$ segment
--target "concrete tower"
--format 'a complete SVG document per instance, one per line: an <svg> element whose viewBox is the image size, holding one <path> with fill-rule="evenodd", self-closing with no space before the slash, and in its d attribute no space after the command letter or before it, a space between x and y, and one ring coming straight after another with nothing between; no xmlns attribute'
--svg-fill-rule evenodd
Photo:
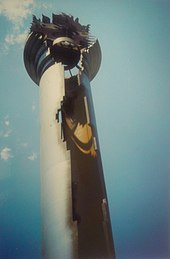
<svg viewBox="0 0 170 259"><path fill-rule="evenodd" d="M54 259L67 259L75 258L88 259L101 258L105 259L110 258L115 258L114 248L106 194L99 147L94 111L91 93L90 82L94 77L98 71L101 61L101 53L99 42L89 35L89 25L83 27L79 22L79 20L65 14L53 15L51 20L44 15L41 20L33 16L32 26L24 50L24 61L26 69L29 75L36 84L40 86L40 153L41 175L41 204L43 252L43 258Z"/></svg>

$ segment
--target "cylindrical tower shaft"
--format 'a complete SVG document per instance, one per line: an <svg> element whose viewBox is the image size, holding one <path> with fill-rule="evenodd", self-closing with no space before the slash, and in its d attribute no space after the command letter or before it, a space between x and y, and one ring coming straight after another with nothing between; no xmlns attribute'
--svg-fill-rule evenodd
<svg viewBox="0 0 170 259"><path fill-rule="evenodd" d="M72 210L71 187L71 169L70 152L66 148L66 143L61 140L61 125L56 120L56 114L57 108L60 108L64 93L64 70L62 65L59 63L53 65L45 71L40 81L40 156L41 178L41 210L42 222L43 258L53 259L56 258L76 258L76 246L75 242L76 238L76 227L72 220Z"/></svg>

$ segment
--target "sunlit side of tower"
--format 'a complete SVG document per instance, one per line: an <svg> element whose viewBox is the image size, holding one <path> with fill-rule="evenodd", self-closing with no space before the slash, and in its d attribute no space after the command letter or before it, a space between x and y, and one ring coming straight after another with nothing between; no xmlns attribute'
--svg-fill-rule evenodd
<svg viewBox="0 0 170 259"><path fill-rule="evenodd" d="M80 258L84 259L93 258L115 258L114 248L109 213L103 173L95 118L90 85L90 82L97 73L101 62L101 53L99 42L89 35L89 25L83 27L79 22L79 20L65 14L53 15L51 20L44 15L41 20L33 16L32 26L24 50L24 61L26 69L29 75L36 84L40 86L40 156L41 178L41 209L42 231L42 250L43 258L53 259L58 258L66 259L71 258Z"/></svg>

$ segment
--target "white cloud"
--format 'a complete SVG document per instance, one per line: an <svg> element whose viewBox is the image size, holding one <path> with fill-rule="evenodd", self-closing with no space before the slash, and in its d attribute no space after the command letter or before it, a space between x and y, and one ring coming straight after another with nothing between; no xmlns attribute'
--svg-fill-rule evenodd
<svg viewBox="0 0 170 259"><path fill-rule="evenodd" d="M25 143L21 143L21 147L26 148L28 147L28 143L24 142Z"/></svg>
<svg viewBox="0 0 170 259"><path fill-rule="evenodd" d="M0 52L3 54L8 54L9 48L11 46L17 44L24 46L29 30L29 27L27 31L23 29L24 23L24 22L27 18L33 14L35 9L39 10L41 9L43 14L43 8L44 10L49 9L47 10L52 9L52 4L48 3L48 1L43 3L41 1L35 0L0 0L0 15L3 15L9 21L10 25L10 29L6 34L3 41L0 44ZM31 24L31 19L30 22Z"/></svg>
<svg viewBox="0 0 170 259"><path fill-rule="evenodd" d="M35 111L36 107L35 105L32 105L32 111Z"/></svg>
<svg viewBox="0 0 170 259"><path fill-rule="evenodd" d="M6 161L10 159L8 158L10 158L14 157L11 155L11 149L7 147L6 147L2 149L0 153L0 155L1 159Z"/></svg>
<svg viewBox="0 0 170 259"><path fill-rule="evenodd" d="M18 44L23 45L25 42L28 35L28 31L25 31L21 33L15 33L15 32L12 34L7 34L5 38L5 42L7 45L11 45Z"/></svg>
<svg viewBox="0 0 170 259"><path fill-rule="evenodd" d="M33 161L37 159L37 155L34 151L30 156L26 157L30 160Z"/></svg>
<svg viewBox="0 0 170 259"><path fill-rule="evenodd" d="M34 4L34 0L0 0L0 14L4 15L7 19L15 25L15 27L22 26L23 22L25 18L32 13L32 11Z"/></svg>
<svg viewBox="0 0 170 259"><path fill-rule="evenodd" d="M4 125L5 125L3 130L0 131L0 137L2 137L6 138L10 136L12 132L12 130L10 126L10 122L8 114L6 117L5 115L4 121Z"/></svg>
<svg viewBox="0 0 170 259"><path fill-rule="evenodd" d="M9 126L10 123L9 120L6 120L5 123L6 126Z"/></svg>
<svg viewBox="0 0 170 259"><path fill-rule="evenodd" d="M5 129L7 130L3 133L3 137L7 138L8 137L11 135L12 131L11 129Z"/></svg>
<svg viewBox="0 0 170 259"><path fill-rule="evenodd" d="M10 46L15 44L24 45L26 38L28 34L28 31L24 30L23 29L24 20L30 15L33 13L33 9L35 6L35 0L0 0L0 15L1 15L5 16L8 21L9 21L11 25L10 30L6 35L4 39L4 41L1 45L1 50L3 50L3 54L7 54Z"/></svg>

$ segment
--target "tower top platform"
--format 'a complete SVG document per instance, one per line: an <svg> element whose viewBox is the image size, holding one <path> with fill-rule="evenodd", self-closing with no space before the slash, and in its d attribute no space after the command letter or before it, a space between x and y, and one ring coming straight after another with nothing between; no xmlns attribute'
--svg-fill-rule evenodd
<svg viewBox="0 0 170 259"><path fill-rule="evenodd" d="M29 35L24 49L24 61L26 69L29 75L35 83L39 85L39 82L42 75L48 68L56 62L63 64L65 70L71 70L76 66L81 74L82 71L86 73L90 81L94 78L98 71L101 63L101 51L99 43L95 38L90 35L89 30L91 25L84 26L79 23L79 19L62 13L63 14L52 14L52 22L49 17L42 15L42 20L38 19L34 15L32 22Z"/></svg>

